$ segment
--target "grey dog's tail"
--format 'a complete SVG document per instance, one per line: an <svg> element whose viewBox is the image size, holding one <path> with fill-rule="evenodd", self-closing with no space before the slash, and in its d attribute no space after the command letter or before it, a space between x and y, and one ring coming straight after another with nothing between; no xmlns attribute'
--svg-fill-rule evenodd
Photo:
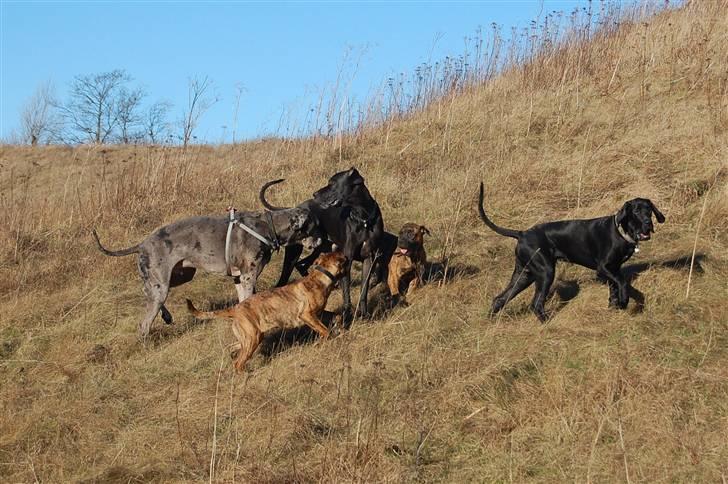
<svg viewBox="0 0 728 484"><path fill-rule="evenodd" d="M117 251L111 251L103 247L100 241L95 229L92 229L92 233L98 246L99 250L108 256L124 256L139 252L139 245Z"/></svg>
<svg viewBox="0 0 728 484"><path fill-rule="evenodd" d="M523 232L506 228L500 227L493 223L487 216L485 212L483 207L484 195L484 187L482 182L480 183L478 208L480 217L486 225L492 230L501 235L518 239L521 237Z"/></svg>

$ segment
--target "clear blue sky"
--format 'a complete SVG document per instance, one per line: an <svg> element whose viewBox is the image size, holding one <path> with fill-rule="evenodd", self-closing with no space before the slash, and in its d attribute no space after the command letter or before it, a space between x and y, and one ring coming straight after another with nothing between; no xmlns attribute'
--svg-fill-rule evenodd
<svg viewBox="0 0 728 484"><path fill-rule="evenodd" d="M20 2L1 0L0 138L17 128L20 108L41 82L51 79L62 99L74 75L96 73L120 68L126 70L148 93L147 102L165 98L174 104L172 117L178 118L186 101L188 76L207 75L213 80L219 102L204 116L197 135L209 141L221 141L225 125L229 141L237 83L246 87L241 99L237 127L238 137L254 137L274 132L284 110L302 110L314 103L321 88L333 84L347 48L361 58L351 88L351 95L362 99L370 89L391 75L412 70L420 63L462 53L465 38L496 21L508 32L511 26L525 27L536 16L555 10L569 11L586 1L381 2L317 2L283 3L234 2Z"/></svg>

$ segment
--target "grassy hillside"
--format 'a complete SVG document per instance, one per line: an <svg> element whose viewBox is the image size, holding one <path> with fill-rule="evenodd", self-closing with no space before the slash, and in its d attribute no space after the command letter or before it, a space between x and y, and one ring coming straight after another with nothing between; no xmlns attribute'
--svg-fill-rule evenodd
<svg viewBox="0 0 728 484"><path fill-rule="evenodd" d="M0 156L0 481L94 482L181 481L301 482L338 481L726 482L728 475L728 5L725 1L697 2L640 22L628 22L587 42L574 40L488 82L445 97L420 112L344 137L290 141L273 139L220 147L1 147ZM226 347L233 338L228 322L195 322L183 309L186 296L202 307L234 301L235 292L227 278L207 275L171 292L169 303L176 325L156 323L149 341L139 342L135 327L144 307L134 258L106 258L95 249L89 230L96 227L107 246L128 247L158 226L187 215L222 212L231 202L241 209L258 209L256 190L266 180L284 176L289 181L271 191L271 199L282 205L304 200L334 172L355 165L362 171L391 232L410 220L427 225L434 235L426 245L431 262L447 261L448 276L425 287L410 305L355 323L350 332L325 342L287 336L272 338L243 375L234 374ZM531 289L516 299L496 318L488 315L491 298L504 287L512 270L514 242L488 231L477 218L475 202L478 181L486 182L486 210L501 225L522 229L540 221L615 213L628 198L650 197L668 219L626 266L646 301L623 312L607 309L608 290L589 270L560 265L554 294L547 306L553 320L541 326L528 309ZM266 288L279 274L280 256L275 256L259 285ZM330 309L341 304L336 292Z"/></svg>

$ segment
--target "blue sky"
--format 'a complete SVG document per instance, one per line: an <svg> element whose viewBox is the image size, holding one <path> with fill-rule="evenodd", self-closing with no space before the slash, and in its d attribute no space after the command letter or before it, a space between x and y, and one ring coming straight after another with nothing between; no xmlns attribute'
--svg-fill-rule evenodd
<svg viewBox="0 0 728 484"><path fill-rule="evenodd" d="M346 52L359 61L356 70L353 61L348 63L345 71L354 76L349 95L360 99L389 76L411 71L420 63L460 54L464 49L464 38L496 21L508 32L511 26L525 27L530 20L553 10L569 11L586 1L383 2L303 2L289 3L231 2L16 2L0 0L1 17L0 76L0 138L17 129L20 109L40 83L51 79L60 98L65 97L72 77L123 68L148 92L147 102L164 99L174 103L170 118L179 118L187 96L187 79L191 76L210 76L219 100L205 115L197 132L199 138L214 142L231 139L237 85L243 85L237 124L237 138L251 138L275 132L283 112L299 112L314 104L321 89L334 83Z"/></svg>

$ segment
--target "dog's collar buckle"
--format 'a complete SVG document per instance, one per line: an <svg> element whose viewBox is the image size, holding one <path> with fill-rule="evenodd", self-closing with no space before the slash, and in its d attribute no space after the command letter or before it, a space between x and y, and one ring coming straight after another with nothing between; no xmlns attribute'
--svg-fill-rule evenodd
<svg viewBox="0 0 728 484"><path fill-rule="evenodd" d="M337 278L329 271L323 267L317 264L314 264L310 267L322 273L328 277L333 283L337 283Z"/></svg>

